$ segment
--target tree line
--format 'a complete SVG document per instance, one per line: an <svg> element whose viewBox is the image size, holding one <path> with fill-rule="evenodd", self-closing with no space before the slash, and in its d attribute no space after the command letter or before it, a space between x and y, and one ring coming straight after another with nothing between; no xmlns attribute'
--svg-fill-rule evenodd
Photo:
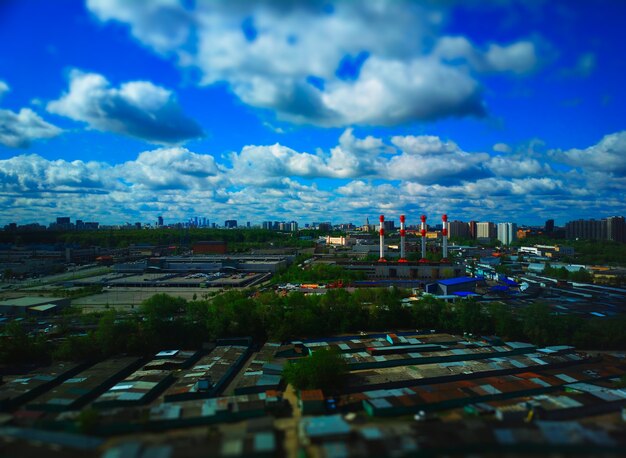
<svg viewBox="0 0 626 458"><path fill-rule="evenodd" d="M453 305L429 296L409 305L401 301L408 296L408 291L396 288L358 289L351 293L344 289L329 290L326 294L309 296L299 293L280 296L273 292L231 291L208 300L189 301L164 294L158 294L146 300L136 312L106 311L93 318L98 320L93 329L81 334L65 331L53 342L42 336L30 336L18 322L5 325L0 350L0 362L13 363L53 360L81 360L106 357L123 353L149 355L164 348L197 348L204 342L224 337L249 336L260 342L265 340L284 341L336 334L405 329L434 329L453 333L494 334L508 340L523 340L539 345L566 344L589 349L626 349L626 317L622 315L610 318L584 318L573 315L556 315L546 303L536 302L521 310L514 310L502 303L483 304L473 300L464 300Z"/></svg>

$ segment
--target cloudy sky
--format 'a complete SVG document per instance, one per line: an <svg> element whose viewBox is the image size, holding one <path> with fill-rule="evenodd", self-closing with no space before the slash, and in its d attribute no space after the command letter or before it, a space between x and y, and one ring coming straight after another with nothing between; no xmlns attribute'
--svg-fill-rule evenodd
<svg viewBox="0 0 626 458"><path fill-rule="evenodd" d="M361 223L384 212L390 220L405 212L411 225L423 211L436 220L445 211L451 219L506 221L538 225L550 217L558 222L626 213L626 55L626 2L618 0L474 1L297 1L105 0L69 1L5 0L0 3L0 223L50 222L59 215L108 223L153 222L161 213L167 223L202 215L221 224L230 218L257 223L266 220L324 221Z"/></svg>

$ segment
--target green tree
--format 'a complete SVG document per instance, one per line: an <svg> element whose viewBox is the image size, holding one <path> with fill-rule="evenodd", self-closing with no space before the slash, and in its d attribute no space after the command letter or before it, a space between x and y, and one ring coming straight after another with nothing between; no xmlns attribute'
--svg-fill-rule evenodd
<svg viewBox="0 0 626 458"><path fill-rule="evenodd" d="M581 268L576 272L571 273L570 278L572 281L577 282L586 283L590 283L594 280L590 272L583 268Z"/></svg>
<svg viewBox="0 0 626 458"><path fill-rule="evenodd" d="M483 313L481 304L474 300L470 299L461 301L455 304L455 309L460 330L464 332L480 333L487 329L488 320L485 314Z"/></svg>
<svg viewBox="0 0 626 458"><path fill-rule="evenodd" d="M0 344L0 361L15 364L38 362L44 362L50 359L49 346L48 346L44 337L40 336L33 336L29 335L20 323L13 321L4 326L4 335Z"/></svg>
<svg viewBox="0 0 626 458"><path fill-rule="evenodd" d="M321 349L312 353L309 357L294 361L288 363L283 373L286 381L291 384L297 389L321 389L327 392L332 392L340 389L343 385L345 376L348 371L346 361L337 350Z"/></svg>
<svg viewBox="0 0 626 458"><path fill-rule="evenodd" d="M549 343L554 339L553 330L553 324L554 318L551 313L549 306L541 302L534 302L524 309L522 313L522 325L524 336L534 344L539 345L545 345Z"/></svg>

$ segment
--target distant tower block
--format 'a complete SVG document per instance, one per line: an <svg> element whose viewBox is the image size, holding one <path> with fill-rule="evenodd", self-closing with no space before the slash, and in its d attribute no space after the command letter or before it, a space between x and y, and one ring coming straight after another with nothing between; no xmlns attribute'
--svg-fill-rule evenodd
<svg viewBox="0 0 626 458"><path fill-rule="evenodd" d="M379 221L380 221L379 231L380 241L380 255L379 262L386 262L385 256L384 241L384 215L380 215Z"/></svg>
<svg viewBox="0 0 626 458"><path fill-rule="evenodd" d="M424 263L428 262L426 258L426 222L427 218L426 215L421 215L421 258L419 262Z"/></svg>
<svg viewBox="0 0 626 458"><path fill-rule="evenodd" d="M405 215L403 214L401 215L400 216L400 257L399 262L403 263L407 262L405 254L405 239L406 235L405 224Z"/></svg>
<svg viewBox="0 0 626 458"><path fill-rule="evenodd" d="M441 262L446 263L448 262L448 251L447 240L448 236L447 223L447 215L443 213L442 218L442 243L443 257L441 261Z"/></svg>

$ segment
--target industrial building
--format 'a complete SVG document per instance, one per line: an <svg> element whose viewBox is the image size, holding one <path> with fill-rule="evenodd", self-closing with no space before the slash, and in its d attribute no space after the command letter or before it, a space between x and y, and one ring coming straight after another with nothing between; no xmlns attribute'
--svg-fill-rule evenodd
<svg viewBox="0 0 626 458"><path fill-rule="evenodd" d="M192 244L192 251L194 255L215 254L227 254L227 243L224 241L200 241Z"/></svg>
<svg viewBox="0 0 626 458"><path fill-rule="evenodd" d="M25 407L29 410L52 412L59 412L73 410L78 410L97 397L111 386L124 378L138 368L142 359L134 357L122 357L109 359L99 363L75 375L31 402Z"/></svg>
<svg viewBox="0 0 626 458"><path fill-rule="evenodd" d="M26 296L17 298L5 300L0 302L0 314L11 315L39 315L57 313L70 305L70 299L66 298L44 297L35 297Z"/></svg>
<svg viewBox="0 0 626 458"><path fill-rule="evenodd" d="M117 272L142 272L150 270L173 273L237 271L244 272L275 272L288 266L293 260L294 256L258 255L207 255L203 256L166 256L129 263L114 264L113 269Z"/></svg>

